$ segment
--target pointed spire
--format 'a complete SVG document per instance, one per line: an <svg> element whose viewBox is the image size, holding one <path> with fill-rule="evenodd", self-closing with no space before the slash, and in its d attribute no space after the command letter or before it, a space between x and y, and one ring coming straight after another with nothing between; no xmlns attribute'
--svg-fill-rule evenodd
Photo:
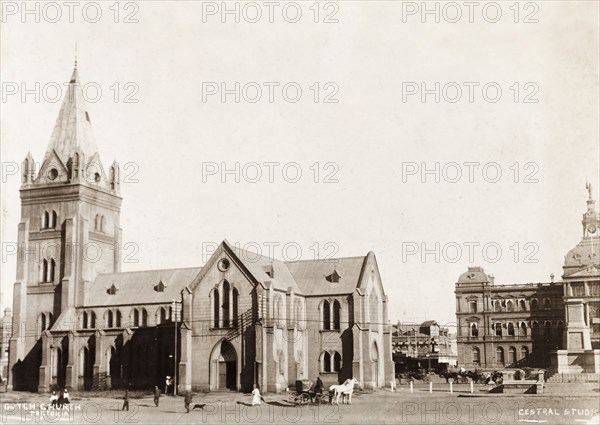
<svg viewBox="0 0 600 425"><path fill-rule="evenodd" d="M53 131L45 155L44 160L51 156L54 150L65 165L76 150L84 154L86 158L91 158L97 151L96 143L93 136L90 117L83 94L78 72L76 59L72 75Z"/></svg>
<svg viewBox="0 0 600 425"><path fill-rule="evenodd" d="M24 186L30 185L34 181L35 177L35 163L32 156L29 150L25 159L22 164L22 182Z"/></svg>

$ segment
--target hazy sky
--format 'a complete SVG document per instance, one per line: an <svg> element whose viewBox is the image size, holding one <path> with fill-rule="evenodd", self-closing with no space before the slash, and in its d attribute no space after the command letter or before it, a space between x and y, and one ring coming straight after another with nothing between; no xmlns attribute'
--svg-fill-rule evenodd
<svg viewBox="0 0 600 425"><path fill-rule="evenodd" d="M581 239L581 214L586 210L585 180L594 182L594 198L599 198L599 2L540 2L509 9L513 2L499 2L499 10L484 2L470 13L463 3L439 3L440 19L420 13L421 2L369 2L365 1L307 2L245 3L227 2L229 9L239 8L240 18L222 13L222 2L120 2L78 2L72 13L59 1L57 10L39 5L39 16L23 13L21 2L5 2L1 34L2 124L2 307L11 306L16 260L5 248L17 240L20 176L13 171L29 151L41 162L61 103L55 87L69 81L77 42L80 76L88 86L89 111L101 157L107 168L115 158L123 168L121 226L129 260L122 270L202 266L210 247L224 239L267 255L273 243L277 259L309 258L317 255L358 256L374 250L390 302L390 320L417 321L434 318L446 324L454 320L454 282L469 265L480 265L500 283L548 282L551 272L559 278L565 254ZM239 162L240 183L233 174L219 175L223 165L232 171ZM424 166L433 171L439 162L439 174L420 175ZM421 89L431 90L422 101ZM222 88L230 90L222 102ZM234 100L238 82L239 104Z"/></svg>

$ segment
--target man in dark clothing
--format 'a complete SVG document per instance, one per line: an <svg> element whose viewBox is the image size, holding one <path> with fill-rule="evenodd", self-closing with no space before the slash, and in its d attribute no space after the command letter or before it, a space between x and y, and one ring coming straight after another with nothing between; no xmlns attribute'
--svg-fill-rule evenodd
<svg viewBox="0 0 600 425"><path fill-rule="evenodd" d="M125 391L124 399L124 403L123 405L122 410L129 410L129 392L127 388Z"/></svg>
<svg viewBox="0 0 600 425"><path fill-rule="evenodd" d="M154 400L155 406L159 407L159 400L161 392L157 385L156 387L155 385L154 394Z"/></svg>
<svg viewBox="0 0 600 425"><path fill-rule="evenodd" d="M192 402L192 394L188 391L185 392L184 402L186 413L189 413L190 411L190 405Z"/></svg>
<svg viewBox="0 0 600 425"><path fill-rule="evenodd" d="M323 388L323 384L320 378L321 377L317 377L315 384L313 386L312 391L308 392L311 398L311 402L313 402L318 399L317 398L317 394L321 394L322 395Z"/></svg>

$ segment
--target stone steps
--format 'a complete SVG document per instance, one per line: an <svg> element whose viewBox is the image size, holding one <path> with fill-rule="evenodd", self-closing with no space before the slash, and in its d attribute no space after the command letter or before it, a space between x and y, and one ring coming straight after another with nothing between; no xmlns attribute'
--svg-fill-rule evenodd
<svg viewBox="0 0 600 425"><path fill-rule="evenodd" d="M594 373L555 373L547 379L546 383L596 383L596 384L600 383L600 374Z"/></svg>
<svg viewBox="0 0 600 425"><path fill-rule="evenodd" d="M550 394L555 395L561 395L565 396L572 395L584 395L582 394L598 395L599 386L598 382L594 382L580 383L572 382L570 383L546 383L544 386L543 393L546 395Z"/></svg>

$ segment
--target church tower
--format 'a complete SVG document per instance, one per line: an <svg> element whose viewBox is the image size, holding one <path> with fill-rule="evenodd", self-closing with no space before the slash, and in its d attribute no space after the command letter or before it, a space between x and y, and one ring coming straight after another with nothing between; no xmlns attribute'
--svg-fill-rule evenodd
<svg viewBox="0 0 600 425"><path fill-rule="evenodd" d="M97 274L119 272L121 251L120 209L122 199L119 195L119 167L115 161L106 171L101 161L92 132L91 116L83 96L76 63L45 154L38 171L32 155L28 154L22 165L21 218L18 230L18 248L16 280L14 286L13 314L15 327L10 343L9 388L34 390L45 389L52 382L69 386L70 381L68 364L72 361L69 333L73 333L77 319L76 307L81 306L87 289ZM49 331L65 332L65 346L60 353L60 359L47 359L41 341ZM53 367L57 362L65 362L66 368ZM65 376L56 376L58 370Z"/></svg>

